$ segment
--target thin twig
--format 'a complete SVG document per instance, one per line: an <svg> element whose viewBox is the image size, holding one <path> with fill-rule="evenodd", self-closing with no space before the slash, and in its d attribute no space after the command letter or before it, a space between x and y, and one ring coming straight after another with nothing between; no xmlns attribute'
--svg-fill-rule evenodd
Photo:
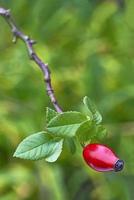
<svg viewBox="0 0 134 200"><path fill-rule="evenodd" d="M26 35L21 32L15 24L10 13L10 10L6 10L6 9L0 7L0 14L6 21L10 27L13 35L13 40L14 44L16 42L18 38L22 40L25 44L27 48L28 52L29 55L31 60L32 60L39 66L43 73L45 82L46 82L46 90L49 97L54 107L57 112L62 112L62 110L59 105L56 99L53 88L52 87L50 73L50 71L47 63L46 65L38 56L33 48L33 46L36 42Z"/></svg>

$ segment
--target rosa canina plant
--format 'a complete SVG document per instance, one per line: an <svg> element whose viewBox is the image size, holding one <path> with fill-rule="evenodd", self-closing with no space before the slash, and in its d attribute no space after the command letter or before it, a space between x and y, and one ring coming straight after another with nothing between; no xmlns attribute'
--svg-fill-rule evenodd
<svg viewBox="0 0 134 200"><path fill-rule="evenodd" d="M118 158L112 150L104 145L97 143L92 143L93 139L100 141L106 134L106 130L102 124L102 117L93 102L87 97L83 97L83 102L86 108L86 114L76 111L69 111L63 112L55 96L53 88L52 88L50 72L48 64L46 64L39 58L34 49L33 46L36 42L21 32L15 24L12 18L10 11L0 7L0 14L5 20L8 24L11 29L13 36L13 42L17 42L17 39L21 39L25 44L27 48L30 59L36 63L43 73L46 86L47 93L55 109L54 111L50 108L46 108L46 126L41 132L35 133L29 136L22 141L18 146L14 154L14 157L25 159L34 160L44 159L48 162L55 162L58 158L62 152L63 146L65 139L69 143L75 140L79 141L83 148L83 156L87 164L92 168L98 171L112 171L110 170L118 171L122 170L124 162ZM75 150L75 142L70 145L70 149L73 144Z"/></svg>

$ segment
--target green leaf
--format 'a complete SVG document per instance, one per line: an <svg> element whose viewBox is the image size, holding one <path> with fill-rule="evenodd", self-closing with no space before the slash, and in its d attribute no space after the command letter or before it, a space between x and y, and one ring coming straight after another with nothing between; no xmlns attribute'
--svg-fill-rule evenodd
<svg viewBox="0 0 134 200"><path fill-rule="evenodd" d="M99 140L103 140L107 135L107 130L104 126L100 125L97 126L97 131L96 138Z"/></svg>
<svg viewBox="0 0 134 200"><path fill-rule="evenodd" d="M58 113L54 110L48 107L46 109L46 121L48 124L50 120L59 114L60 113Z"/></svg>
<svg viewBox="0 0 134 200"><path fill-rule="evenodd" d="M75 136L77 130L80 126L83 121L87 120L86 116L80 113L81 112L69 111L71 112L67 112L61 113L55 117L49 122L47 127L47 131L52 133L56 135L56 136L63 137L71 137Z"/></svg>
<svg viewBox="0 0 134 200"><path fill-rule="evenodd" d="M85 96L83 100L84 105L85 105L89 112L89 116L92 120L96 122L96 124L98 124L102 122L102 117L98 110L97 109L94 103L86 96Z"/></svg>
<svg viewBox="0 0 134 200"><path fill-rule="evenodd" d="M56 161L59 156L60 155L62 150L63 140L58 138L53 138L52 136L45 132L40 132L29 136L22 141L17 148L14 154L14 158L15 157L32 160L37 160L45 158L47 162L52 162Z"/></svg>
<svg viewBox="0 0 134 200"><path fill-rule="evenodd" d="M66 149L70 149L69 150L73 155L76 151L76 147L75 140L77 138L67 138L64 140L64 145L68 148Z"/></svg>
<svg viewBox="0 0 134 200"><path fill-rule="evenodd" d="M76 133L80 142L86 142L90 140L95 136L96 132L96 124L91 121L92 120L88 120L82 123L77 131L77 133Z"/></svg>

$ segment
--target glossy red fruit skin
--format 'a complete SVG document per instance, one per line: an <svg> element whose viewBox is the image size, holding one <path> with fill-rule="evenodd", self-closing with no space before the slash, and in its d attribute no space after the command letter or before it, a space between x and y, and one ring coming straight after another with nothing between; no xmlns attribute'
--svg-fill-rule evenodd
<svg viewBox="0 0 134 200"><path fill-rule="evenodd" d="M118 158L115 154L110 148L106 146L101 144L94 143L92 144L88 144L88 145L84 147L83 151L83 155L84 159L89 166L95 170L100 172L113 171L121 171L123 168L124 162ZM121 161L121 169L116 169L116 167L118 164L119 162L119 165Z"/></svg>

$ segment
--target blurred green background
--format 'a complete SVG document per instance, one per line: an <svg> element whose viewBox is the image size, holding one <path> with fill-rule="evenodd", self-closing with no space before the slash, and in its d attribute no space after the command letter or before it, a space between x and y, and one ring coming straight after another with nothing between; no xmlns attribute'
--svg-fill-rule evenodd
<svg viewBox="0 0 134 200"><path fill-rule="evenodd" d="M37 162L21 160L11 157L20 141L30 134L40 131L45 125L45 110L46 106L52 106L46 94L42 73L34 63L29 60L26 49L24 44L19 40L15 46L12 42L12 36L8 26L2 18L0 18L0 200L93 200L134 200L134 109L133 105L134 99L134 20L134 1L112 0L31 0L0 0L0 6L11 9L16 22L23 32L29 35L38 42L35 48L41 58L46 62L48 62L52 73L52 81L56 94L58 100L64 111L71 110L83 110L81 103L83 96L87 95L94 101L101 112L103 116L103 121L109 132L109 134L105 142L116 151L121 158L125 160L125 168L123 172L119 173L98 173L89 168L84 162L81 155L81 149L78 148L77 153L73 155L65 148L58 162L53 164L49 164L42 160Z"/></svg>

